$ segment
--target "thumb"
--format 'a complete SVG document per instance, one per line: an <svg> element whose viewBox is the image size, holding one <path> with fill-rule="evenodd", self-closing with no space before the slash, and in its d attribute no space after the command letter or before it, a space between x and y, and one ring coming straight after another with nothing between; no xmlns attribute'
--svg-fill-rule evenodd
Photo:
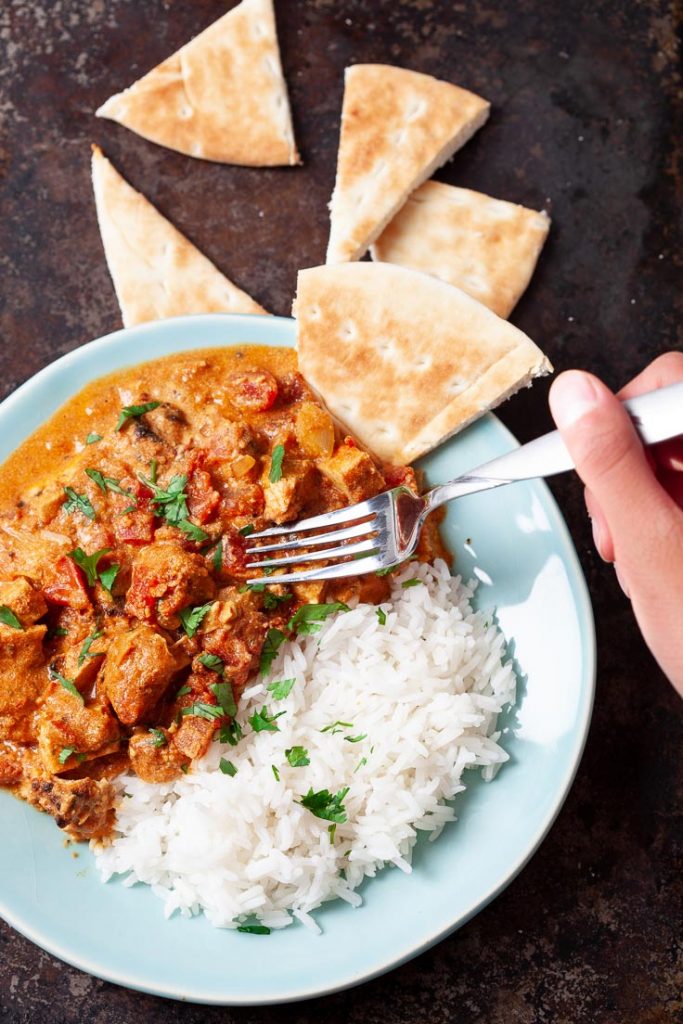
<svg viewBox="0 0 683 1024"><path fill-rule="evenodd" d="M672 568L671 549L683 545L683 518L679 509L656 478L631 420L623 406L602 382L590 374L579 371L569 371L560 375L552 385L549 397L551 411L580 476L602 511L613 540L615 560L631 588L640 584L649 590L650 586L660 586Z"/></svg>

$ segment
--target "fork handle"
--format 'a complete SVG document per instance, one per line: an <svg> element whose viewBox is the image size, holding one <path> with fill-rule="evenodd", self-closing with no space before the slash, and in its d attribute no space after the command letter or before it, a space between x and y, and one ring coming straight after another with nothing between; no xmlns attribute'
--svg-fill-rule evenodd
<svg viewBox="0 0 683 1024"><path fill-rule="evenodd" d="M433 507L460 495L499 486L512 481L551 476L574 468L574 464L559 432L555 430L480 466L454 481L435 488L429 504ZM683 381L636 397L623 402L644 445L651 445L683 434Z"/></svg>

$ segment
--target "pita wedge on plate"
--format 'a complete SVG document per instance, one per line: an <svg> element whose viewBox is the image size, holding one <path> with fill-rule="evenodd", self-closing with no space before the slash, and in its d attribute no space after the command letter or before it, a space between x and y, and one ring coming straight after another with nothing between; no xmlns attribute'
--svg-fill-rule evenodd
<svg viewBox="0 0 683 1024"><path fill-rule="evenodd" d="M414 190L461 147L487 119L490 105L486 100L454 85L417 72L387 65L358 65L346 68L336 182L330 204L331 227L326 263L338 263L360 259Z"/></svg>
<svg viewBox="0 0 683 1024"><path fill-rule="evenodd" d="M428 180L415 191L372 246L372 255L375 260L397 264L431 274L460 288L502 317L507 318L528 285L549 230L550 220L545 212L538 212L470 190Z"/></svg>
<svg viewBox="0 0 683 1024"><path fill-rule="evenodd" d="M295 307L299 368L337 419L382 460L392 463L410 463L521 388L553 368L542 352L526 335L457 288L428 275L390 264L364 262L303 270L299 274Z"/></svg>
<svg viewBox="0 0 683 1024"><path fill-rule="evenodd" d="M300 163L294 140L287 90L281 67L272 0L244 0L125 91L110 98L97 110L97 115L115 120L151 141L191 156L219 162L253 166L291 165Z"/></svg>
<svg viewBox="0 0 683 1024"><path fill-rule="evenodd" d="M92 171L98 221L106 258L126 327L150 320L204 312L265 313L267 312L227 278L201 253L143 196L124 180L98 147L93 146Z"/></svg>

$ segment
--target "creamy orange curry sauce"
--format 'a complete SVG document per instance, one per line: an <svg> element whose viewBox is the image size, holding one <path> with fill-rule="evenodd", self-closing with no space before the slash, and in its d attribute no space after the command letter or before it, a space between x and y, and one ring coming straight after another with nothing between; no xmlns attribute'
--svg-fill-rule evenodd
<svg viewBox="0 0 683 1024"><path fill-rule="evenodd" d="M0 471L0 784L48 813L74 838L105 837L115 817L113 777L129 769L146 781L168 781L189 768L215 737L234 744L242 735L234 717L241 690L306 616L296 613L304 606L334 606L353 597L377 603L388 596L388 578L370 574L348 580L281 586L272 575L254 589L246 586L245 549L250 532L353 503L402 482L415 487L414 473L408 468L382 466L333 424L298 372L294 351L251 346L180 354L119 372L90 384L16 451ZM420 556L426 560L443 553L435 524L424 532ZM318 621L331 610L307 608Z"/></svg>

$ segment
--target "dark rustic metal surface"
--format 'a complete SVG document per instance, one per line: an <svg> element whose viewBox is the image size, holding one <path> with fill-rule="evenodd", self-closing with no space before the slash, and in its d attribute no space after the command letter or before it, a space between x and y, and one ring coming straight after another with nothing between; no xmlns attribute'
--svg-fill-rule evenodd
<svg viewBox="0 0 683 1024"><path fill-rule="evenodd" d="M681 123L674 6L664 0L277 0L284 67L289 81L303 169L261 170L223 167L184 158L92 117L93 109L221 14L229 4L216 0L0 0L0 262L0 391L3 396L56 356L121 324L102 253L89 183L89 142L98 140L119 168L227 273L275 313L289 312L297 268L323 261L327 230L326 205L333 181L343 65L356 61L394 62L435 74L480 92L493 102L492 120L438 177L551 211L554 226L532 286L512 318L547 350L557 368L584 365L618 386L659 352L680 345L677 251L681 238L676 191ZM680 705L645 649L611 570L597 561L576 480L566 478L555 487L578 547L594 600L599 644L598 694L592 731L574 789L542 849L505 893L460 931L412 963L360 989L295 1007L226 1010L164 1002L95 980L41 952L6 926L0 924L0 1021L93 1024L220 1021L444 1022L657 1024L683 1020L682 900L681 881L683 766ZM543 384L509 402L501 416L523 440L548 427Z"/></svg>

